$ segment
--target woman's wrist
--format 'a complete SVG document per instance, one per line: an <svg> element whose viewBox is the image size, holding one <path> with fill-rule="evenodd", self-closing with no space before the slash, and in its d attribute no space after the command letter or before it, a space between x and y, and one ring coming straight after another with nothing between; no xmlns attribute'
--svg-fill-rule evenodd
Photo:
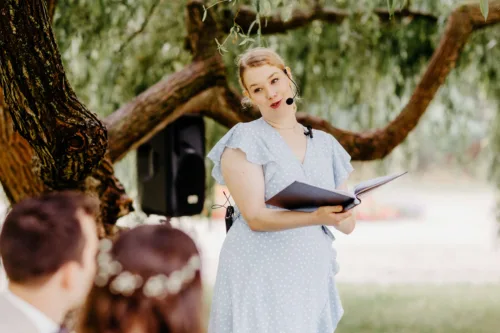
<svg viewBox="0 0 500 333"><path fill-rule="evenodd" d="M318 215L317 210L307 213L310 215L308 220L310 225L312 226L315 225L319 225L323 224Z"/></svg>

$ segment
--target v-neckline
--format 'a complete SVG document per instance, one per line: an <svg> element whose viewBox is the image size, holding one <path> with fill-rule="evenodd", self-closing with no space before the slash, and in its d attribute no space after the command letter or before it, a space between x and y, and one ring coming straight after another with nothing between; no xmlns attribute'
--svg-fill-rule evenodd
<svg viewBox="0 0 500 333"><path fill-rule="evenodd" d="M261 119L279 138L279 139L286 148L289 153L290 153L294 160L298 162L298 164L302 167L304 167L305 163L306 163L309 149L309 141L306 137L306 146L302 162L300 160L294 152L293 150L276 128L275 128L268 123L262 116ZM302 124L298 124L303 128L304 128Z"/></svg>

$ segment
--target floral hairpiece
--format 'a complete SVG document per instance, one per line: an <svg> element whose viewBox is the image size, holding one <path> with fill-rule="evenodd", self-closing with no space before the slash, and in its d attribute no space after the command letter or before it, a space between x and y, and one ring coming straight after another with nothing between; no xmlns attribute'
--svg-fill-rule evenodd
<svg viewBox="0 0 500 333"><path fill-rule="evenodd" d="M123 270L122 266L118 261L113 259L111 254L112 242L108 239L104 239L100 241L100 251L97 258L98 270L95 280L95 284L100 287L104 287L109 283L110 291L115 294L120 294L124 296L130 296L138 289L142 287L145 297L151 297L162 298L168 295L175 295L180 291L183 285L193 280L201 266L201 261L198 255L194 255L188 260L187 264L180 269L173 272L168 276L161 274L152 276L144 283L143 278L139 275Z"/></svg>

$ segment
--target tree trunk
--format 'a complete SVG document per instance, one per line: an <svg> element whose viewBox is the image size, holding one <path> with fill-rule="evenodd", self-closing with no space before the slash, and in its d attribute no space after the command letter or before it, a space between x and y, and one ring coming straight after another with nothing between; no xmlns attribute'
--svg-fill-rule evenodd
<svg viewBox="0 0 500 333"><path fill-rule="evenodd" d="M66 78L50 24L52 17L48 15L46 1L14 1L8 0L0 2L0 81L0 87L4 88L1 96L0 125L2 132L0 145L6 148L1 150L2 164L0 168L0 179L11 204L15 203L25 197L54 189L80 189L100 198L101 202L101 215L99 221L111 224L115 223L116 219L132 211L131 199L126 195L123 187L115 176L111 160L103 157L107 147L107 133L103 123L80 103L71 88ZM52 0L48 4L53 15L56 1ZM104 228L100 225L101 232Z"/></svg>
<svg viewBox="0 0 500 333"><path fill-rule="evenodd" d="M47 7L48 13L50 20L51 24L52 24L54 17L55 12L57 4L57 0L47 0Z"/></svg>
<svg viewBox="0 0 500 333"><path fill-rule="evenodd" d="M4 97L13 121L15 129L30 143L39 159L40 175L46 185L55 189L76 187L90 175L105 154L107 141L106 129L96 116L85 108L77 99L67 80L52 31L45 1L27 0L23 1L5 0L0 3L0 77L0 84L4 89Z"/></svg>
<svg viewBox="0 0 500 333"><path fill-rule="evenodd" d="M3 96L3 90L0 86L0 181L10 203L14 203L19 201L26 197L35 195L45 190L45 186L39 177L33 172L32 159L34 154L33 150L27 141L14 131L12 119L7 109Z"/></svg>

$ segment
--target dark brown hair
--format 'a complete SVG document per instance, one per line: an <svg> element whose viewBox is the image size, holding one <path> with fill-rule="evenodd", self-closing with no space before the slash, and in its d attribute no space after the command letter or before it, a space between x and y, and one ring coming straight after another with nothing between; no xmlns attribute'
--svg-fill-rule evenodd
<svg viewBox="0 0 500 333"><path fill-rule="evenodd" d="M202 287L199 269L195 275L194 279L183 285L179 293L161 298L146 297L141 287L137 289L129 296L112 293L109 284L112 280L102 287L94 286L91 291L83 310L79 326L79 333L124 333L137 323L144 332L153 333L202 333ZM167 225L142 225L122 233L118 238L113 246L111 253L114 259L120 263L123 270L140 275L143 281L154 275L161 274L168 276L174 271L181 269L193 255L199 254L195 244L189 236L180 230L171 227Z"/></svg>
<svg viewBox="0 0 500 333"><path fill-rule="evenodd" d="M14 205L5 219L0 237L0 252L8 280L19 283L42 283L61 268L66 263L72 261L81 262L85 241L77 214L79 210L95 217L98 210L99 202L79 192L71 191L61 191L48 193L35 197L25 199Z"/></svg>

